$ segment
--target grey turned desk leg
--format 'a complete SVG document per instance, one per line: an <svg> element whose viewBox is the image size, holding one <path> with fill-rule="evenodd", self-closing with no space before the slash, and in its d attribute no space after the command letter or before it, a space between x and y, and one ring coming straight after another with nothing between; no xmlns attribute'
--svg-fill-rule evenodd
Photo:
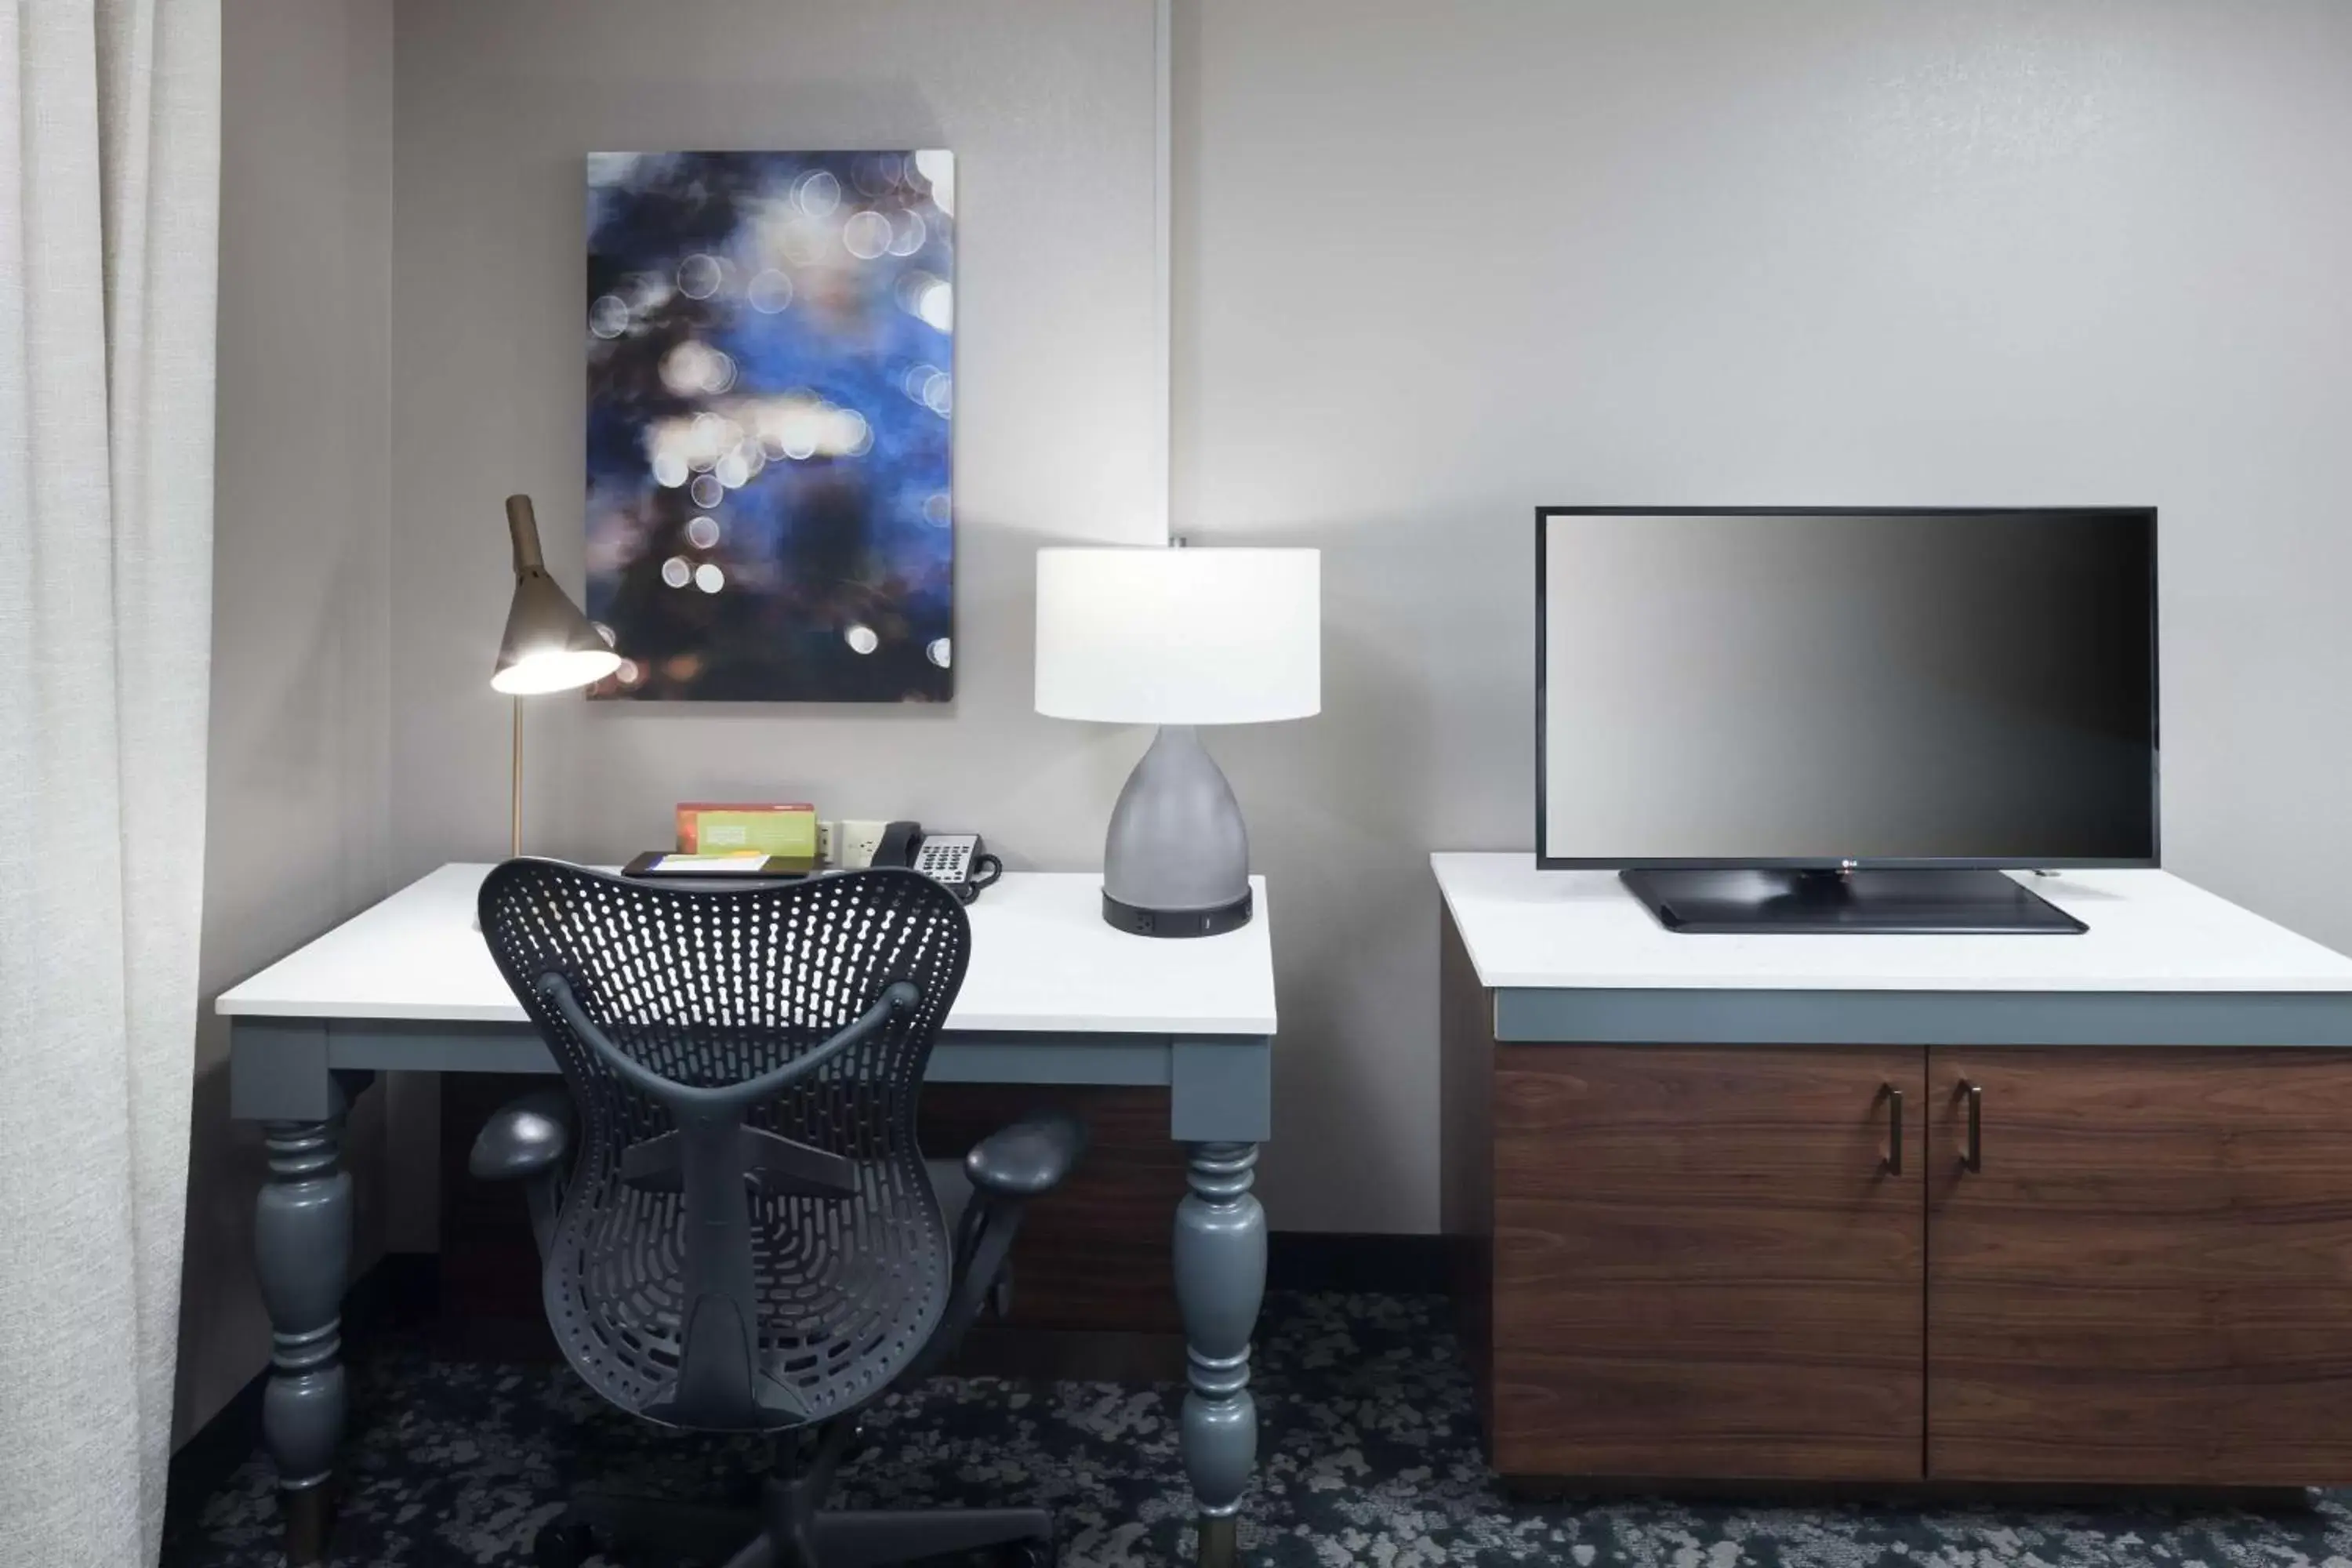
<svg viewBox="0 0 2352 1568"><path fill-rule="evenodd" d="M331 1519L333 1467L346 1421L345 1375L341 1362L341 1310L348 1280L352 1242L352 1179L340 1165L347 1100L367 1080L338 1082L332 1112L321 1121L268 1121L265 1133L269 1175L257 1199L255 1241L260 1290L273 1327L271 1366L261 1411L264 1446L277 1469L286 1563L293 1568L324 1560Z"/></svg>
<svg viewBox="0 0 2352 1568"><path fill-rule="evenodd" d="M1200 1568L1230 1568L1235 1560L1237 1524L1242 1495L1255 1467L1257 1430L1256 1408L1248 1389L1250 1346L1264 1294L1266 1263L1265 1211L1251 1191L1258 1145L1249 1142L1203 1142L1192 1145L1188 1162L1189 1193L1177 1208L1174 1244L1175 1285L1186 1336L1190 1388L1181 1408L1181 1447L1198 1508Z"/></svg>

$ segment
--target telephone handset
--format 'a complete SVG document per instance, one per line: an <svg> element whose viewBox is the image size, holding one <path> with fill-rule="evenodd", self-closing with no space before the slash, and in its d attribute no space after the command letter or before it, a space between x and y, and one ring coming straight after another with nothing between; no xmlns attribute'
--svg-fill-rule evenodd
<svg viewBox="0 0 2352 1568"><path fill-rule="evenodd" d="M1003 861L985 851L979 835L969 833L927 833L914 821L893 821L887 826L871 863L877 867L901 867L920 871L950 889L965 904L972 903L983 889L993 884L1003 875Z"/></svg>

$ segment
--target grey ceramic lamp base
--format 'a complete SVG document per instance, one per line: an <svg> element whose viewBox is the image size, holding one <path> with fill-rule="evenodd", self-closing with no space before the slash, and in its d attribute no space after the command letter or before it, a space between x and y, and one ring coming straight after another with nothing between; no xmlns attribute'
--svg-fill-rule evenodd
<svg viewBox="0 0 2352 1568"><path fill-rule="evenodd" d="M1208 936L1246 926L1253 915L1246 827L1229 784L1191 726L1163 726L1125 784L1111 818L1106 844L1103 905L1106 921L1121 931L1158 937Z"/></svg>

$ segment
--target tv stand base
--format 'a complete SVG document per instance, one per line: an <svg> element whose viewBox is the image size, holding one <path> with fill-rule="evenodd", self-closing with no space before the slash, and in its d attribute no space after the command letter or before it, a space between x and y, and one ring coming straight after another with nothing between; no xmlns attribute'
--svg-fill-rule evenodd
<svg viewBox="0 0 2352 1568"><path fill-rule="evenodd" d="M1621 871L1621 881L1668 931L1696 934L1930 933L1944 934L2079 934L2087 926L1998 870L1957 868L1758 869L1638 868Z"/></svg>

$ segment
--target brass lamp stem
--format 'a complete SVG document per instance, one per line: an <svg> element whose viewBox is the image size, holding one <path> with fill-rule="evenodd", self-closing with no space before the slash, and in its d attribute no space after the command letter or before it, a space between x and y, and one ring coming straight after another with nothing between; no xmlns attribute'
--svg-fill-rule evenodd
<svg viewBox="0 0 2352 1568"><path fill-rule="evenodd" d="M520 857L521 796L523 753L523 709L521 698L513 698L510 813L510 858Z"/></svg>

